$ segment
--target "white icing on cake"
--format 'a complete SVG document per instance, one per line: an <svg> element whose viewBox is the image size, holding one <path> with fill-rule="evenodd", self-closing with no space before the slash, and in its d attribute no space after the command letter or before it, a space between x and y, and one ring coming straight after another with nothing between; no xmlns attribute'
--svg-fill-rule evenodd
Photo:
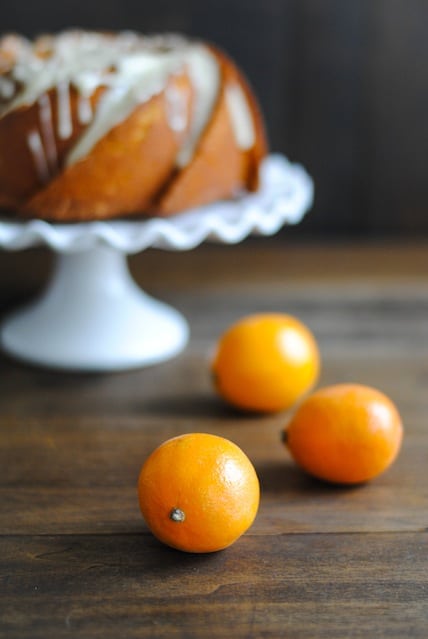
<svg viewBox="0 0 428 639"><path fill-rule="evenodd" d="M39 110L40 132L31 132L27 140L40 178L43 182L59 170L54 130L60 139L69 139L73 133L73 122L71 114L70 89L78 92L77 119L86 127L64 161L67 166L82 160L111 129L128 118L138 106L164 90L171 76L187 70L192 85L193 97L191 113L189 92L170 84L165 94L168 124L182 139L176 162L182 168L192 159L201 136L210 118L219 95L221 79L218 61L209 48L198 42L191 42L179 36L141 36L132 32L123 32L113 36L94 32L71 31L55 36L42 36L34 44L22 38L13 43L17 53L11 69L0 77L0 118L14 110L38 102ZM235 138L239 148L248 150L254 143L255 135L251 112L245 96L238 84L228 86L226 96ZM57 119L53 124L51 105L47 94L51 89L56 89ZM104 90L93 110L91 104L91 96L99 87Z"/></svg>
<svg viewBox="0 0 428 639"><path fill-rule="evenodd" d="M226 86L226 101L237 146L242 150L250 150L254 145L256 137L253 118L252 114L249 107L248 102L243 90L237 83Z"/></svg>
<svg viewBox="0 0 428 639"><path fill-rule="evenodd" d="M189 163L193 156L196 146L205 127L209 120L219 92L220 86L220 71L217 61L207 48L202 45L193 45L189 50L185 60L188 67L191 81L195 91L195 97L193 111L191 118L189 133L182 146L177 157L177 166L182 167Z"/></svg>
<svg viewBox="0 0 428 639"><path fill-rule="evenodd" d="M167 109L167 117L169 125L173 131L180 133L185 130L189 119L188 109L189 95L184 89L181 89L173 85L169 85L167 88L165 93Z"/></svg>
<svg viewBox="0 0 428 639"><path fill-rule="evenodd" d="M78 104L78 119L81 124L88 124L92 120L93 116L92 107L90 97L80 93Z"/></svg>
<svg viewBox="0 0 428 639"><path fill-rule="evenodd" d="M53 123L52 111L50 101L48 96L45 92L38 100L39 110L39 116L41 136L46 154L47 163L51 176L55 175L59 169L55 135Z"/></svg>
<svg viewBox="0 0 428 639"><path fill-rule="evenodd" d="M68 139L73 134L73 126L71 114L70 95L70 88L68 79L64 79L59 82L56 87L57 93L57 114L58 112L57 130L59 138L64 139Z"/></svg>
<svg viewBox="0 0 428 639"><path fill-rule="evenodd" d="M28 134L27 141L28 146L33 157L35 167L38 174L39 181L42 183L48 182L50 175L46 155L39 132L34 130Z"/></svg>
<svg viewBox="0 0 428 639"><path fill-rule="evenodd" d="M15 90L15 85L13 81L6 77L0 77L0 99L9 100L14 96Z"/></svg>

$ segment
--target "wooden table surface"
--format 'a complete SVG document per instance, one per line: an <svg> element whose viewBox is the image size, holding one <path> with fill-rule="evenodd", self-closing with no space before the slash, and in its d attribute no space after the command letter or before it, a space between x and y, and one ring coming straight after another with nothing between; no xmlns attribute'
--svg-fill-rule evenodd
<svg viewBox="0 0 428 639"><path fill-rule="evenodd" d="M428 637L428 390L428 245L310 243L297 245L277 238L249 240L236 247L207 245L187 253L147 252L130 259L134 276L147 291L180 309L191 323L190 346L177 358L152 368L112 374L68 374L28 367L0 356L0 637L29 639L160 637L206 638L413 637ZM319 385L355 380L378 387L396 401L403 418L406 433L400 457L388 473L359 488L334 488L306 477L293 463L278 437L289 415L243 416L225 407L211 388L208 361L218 335L234 320L249 313L274 310L295 314L313 329L322 351L323 369ZM136 494L136 481L141 464L154 447L167 438L188 431L206 431L230 438L244 449L256 465L262 488L261 508L251 531L225 551L207 555L189 555L164 547L150 535L140 515ZM42 286L52 265L49 253L33 249L20 254L0 254L0 297L2 314L24 301Z"/></svg>

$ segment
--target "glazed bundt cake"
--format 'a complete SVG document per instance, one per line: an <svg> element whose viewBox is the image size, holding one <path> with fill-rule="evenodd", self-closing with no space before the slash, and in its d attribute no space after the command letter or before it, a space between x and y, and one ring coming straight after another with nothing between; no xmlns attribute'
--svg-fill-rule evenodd
<svg viewBox="0 0 428 639"><path fill-rule="evenodd" d="M68 31L57 35L46 35L31 41L17 35L5 35L0 40L0 207L2 215L39 218L61 222L103 219L134 215L167 216L221 199L232 198L241 192L257 189L259 164L267 151L263 123L253 94L242 74L227 56L211 45L177 36L143 36L129 31L116 34L79 31Z"/></svg>

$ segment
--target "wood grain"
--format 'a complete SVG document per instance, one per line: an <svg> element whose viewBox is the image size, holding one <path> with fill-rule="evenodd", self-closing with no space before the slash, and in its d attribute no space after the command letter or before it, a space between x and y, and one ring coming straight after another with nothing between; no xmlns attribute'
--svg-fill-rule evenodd
<svg viewBox="0 0 428 639"><path fill-rule="evenodd" d="M35 639L50 636L61 638L72 635L83 637L227 637L336 637L351 636L426 637L426 629L421 624L426 617L427 575L426 533L401 535L280 535L262 538L249 534L226 552L209 555L186 555L163 547L147 535L124 535L112 537L101 535L80 536L2 537L2 551L7 559L3 561L2 625L7 637L14 638L28 635Z"/></svg>
<svg viewBox="0 0 428 639"><path fill-rule="evenodd" d="M425 638L428 620L427 487L428 271L425 245L294 244L253 239L237 247L206 246L190 253L174 254L151 251L131 259L133 275L146 289L179 307L189 319L192 331L189 346L179 357L156 367L106 375L68 374L28 367L0 355L0 637L38 639L114 637L296 637L410 637ZM245 314L268 309L296 314L312 328L320 344L323 363L320 385L350 380L375 385L393 398L402 414L405 431L404 446L396 463L386 473L367 485L344 489L312 480L297 468L279 439L290 413L268 416L241 414L226 407L213 390L209 369L210 355L220 332L233 320ZM139 512L135 485L141 464L152 449L169 436L196 430L216 433L232 439L246 451L254 463L263 489L260 511L250 532L226 551L206 556L187 555L165 548L151 536ZM53 260L44 250L16 255L0 254L0 309L3 314L36 293L46 282Z"/></svg>

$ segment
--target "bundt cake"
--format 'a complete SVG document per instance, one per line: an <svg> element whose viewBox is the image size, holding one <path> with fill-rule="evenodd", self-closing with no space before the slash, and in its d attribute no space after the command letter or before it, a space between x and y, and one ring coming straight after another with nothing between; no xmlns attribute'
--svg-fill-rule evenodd
<svg viewBox="0 0 428 639"><path fill-rule="evenodd" d="M173 35L144 36L133 32L104 33L73 30L54 35L43 35L32 41L12 33L0 38L0 207L2 215L45 219L58 222L86 221L135 215L167 216L221 199L226 199L257 188L259 165L267 150L262 118L254 96L242 74L226 55L210 44Z"/></svg>

